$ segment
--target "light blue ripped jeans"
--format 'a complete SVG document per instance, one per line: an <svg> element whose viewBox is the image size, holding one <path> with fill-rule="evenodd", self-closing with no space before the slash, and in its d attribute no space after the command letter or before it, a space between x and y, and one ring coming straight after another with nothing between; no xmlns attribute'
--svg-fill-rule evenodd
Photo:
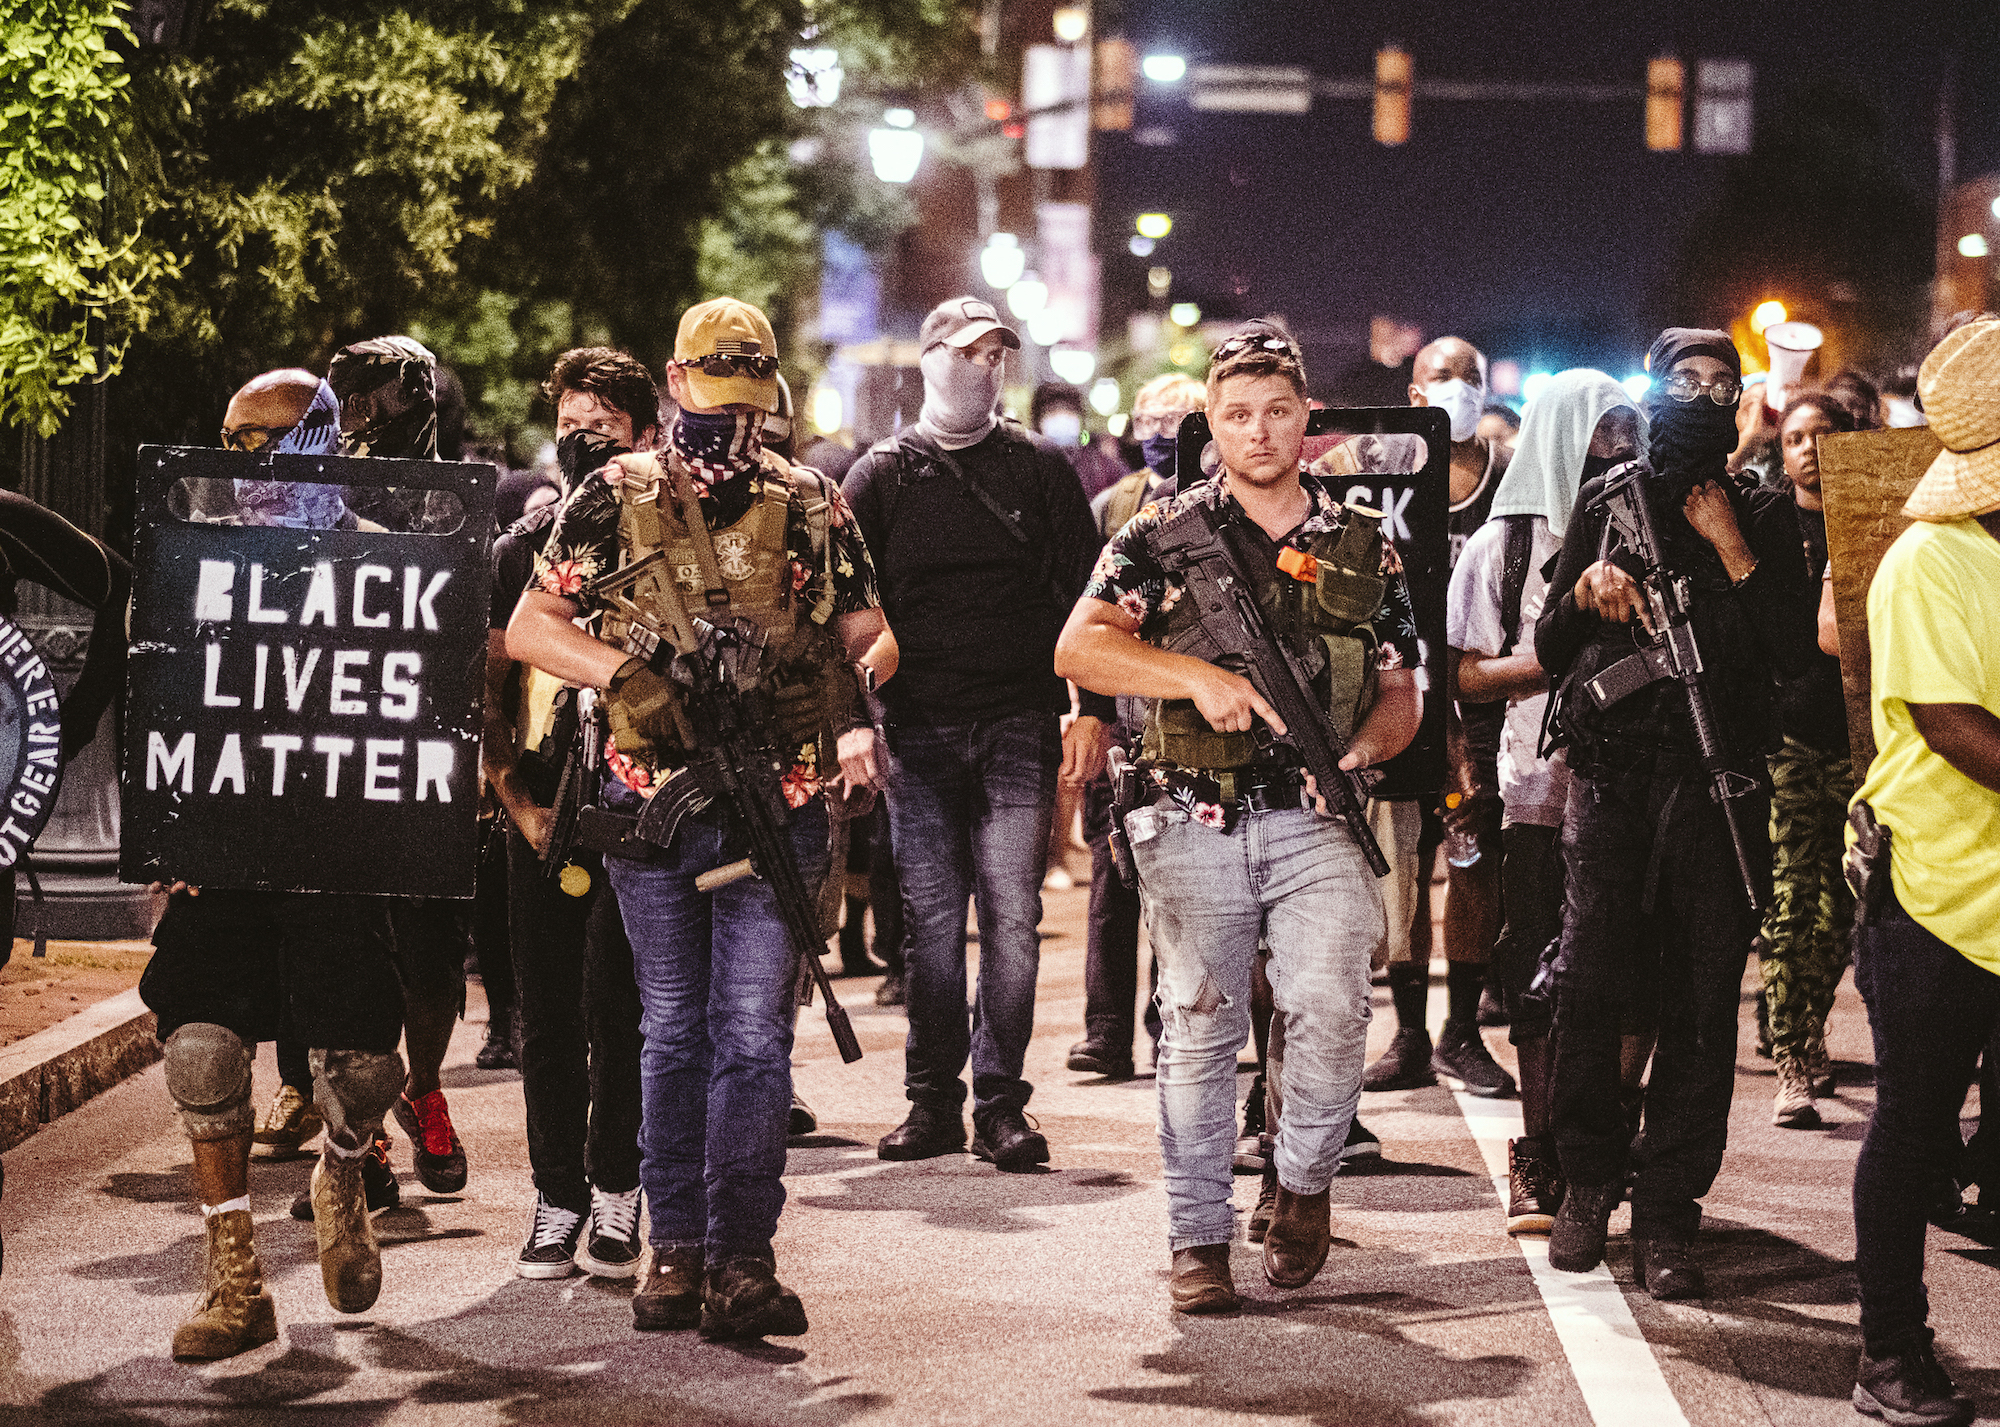
<svg viewBox="0 0 2000 1427"><path fill-rule="evenodd" d="M1160 976L1156 998L1165 1028L1158 1061L1161 1151L1168 1198L1170 1249L1230 1242L1235 1232L1232 1201L1236 1059L1249 1030L1252 965L1261 935L1270 945L1269 975L1285 1042L1283 1107L1277 1130L1276 1161L1280 1183L1294 1194L1316 1194L1329 1186L1360 1096L1369 1021L1371 961L1386 937L1386 921L1378 884L1343 824L1306 809L1245 812L1230 834L1197 822L1163 801L1128 815L1127 824Z"/></svg>

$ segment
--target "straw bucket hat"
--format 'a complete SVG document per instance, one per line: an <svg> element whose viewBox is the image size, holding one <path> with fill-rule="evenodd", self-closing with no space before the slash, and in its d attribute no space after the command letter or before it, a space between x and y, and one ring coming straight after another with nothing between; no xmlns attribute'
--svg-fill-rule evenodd
<svg viewBox="0 0 2000 1427"><path fill-rule="evenodd" d="M1952 522L2000 510L2000 320L1973 321L1949 334L1926 358L1919 371L1918 389L1932 430L1945 447L1913 490L1903 510L1909 518L1931 522Z"/></svg>

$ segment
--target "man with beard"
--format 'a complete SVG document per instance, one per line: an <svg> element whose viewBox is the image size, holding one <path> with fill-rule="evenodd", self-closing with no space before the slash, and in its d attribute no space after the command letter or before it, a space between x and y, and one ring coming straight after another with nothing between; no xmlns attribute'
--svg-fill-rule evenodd
<svg viewBox="0 0 2000 1427"><path fill-rule="evenodd" d="M1758 916L1740 876L1724 806L1712 798L1685 691L1663 674L1601 704L1590 684L1628 659L1653 625L1634 555L1608 538L1603 490L1612 472L1581 489L1549 587L1560 592L1537 621L1535 652L1560 694L1556 726L1567 741L1572 778L1562 834L1568 892L1553 1036L1553 1124L1567 1192L1551 1232L1550 1263L1563 1271L1585 1272L1602 1260L1609 1214L1622 1197L1628 1148L1637 1166L1631 1195L1635 1280L1660 1300L1700 1296L1705 1285L1692 1251L1704 1196L1722 1162L1733 1083L1739 987ZM1763 754L1776 743L1771 674L1798 675L1813 655L1813 599L1792 499L1780 492L1737 493L1726 476L1741 380L1737 352L1724 332L1671 328L1661 334L1648 355L1648 465L1642 484L1670 577L1685 580L1719 739L1738 794L1730 801L1760 905L1769 899L1769 778ZM1658 1040L1636 1146L1619 1099L1622 1013L1649 973L1656 978Z"/></svg>
<svg viewBox="0 0 2000 1427"><path fill-rule="evenodd" d="M552 502L524 515L496 541L483 753L486 777L507 816L509 926L514 956L529 1159L537 1193L529 1230L515 1263L522 1278L565 1278L579 1262L594 1277L628 1279L639 1262L639 1005L629 945L598 854L574 847L557 884L543 866L554 828L553 796L561 771L539 753L550 732L560 680L514 660L506 650L505 629L549 537L560 507ZM658 391L644 366L625 352L599 347L568 350L557 358L542 391L555 408L558 463L566 496L619 455L653 448L658 436ZM598 717L594 705L578 722Z"/></svg>
<svg viewBox="0 0 2000 1427"><path fill-rule="evenodd" d="M1041 894L1057 777L1081 787L1102 769L1115 704L1090 694L1066 734L1058 731L1069 693L1051 668L1057 634L1098 549L1082 487L1057 448L996 417L1004 353L1020 343L989 303L966 297L940 303L919 329L926 399L917 423L856 461L843 486L881 571L884 605L902 651L901 673L882 701L892 770L888 802L907 920L907 1119L877 1145L882 1159L911 1161L965 1150L963 1073L972 1064L974 1155L1012 1172L1047 1162L1048 1142L1025 1118L1032 1087L1021 1075L1032 1028L1040 946ZM981 968L969 1025L966 975L967 905L976 893Z"/></svg>

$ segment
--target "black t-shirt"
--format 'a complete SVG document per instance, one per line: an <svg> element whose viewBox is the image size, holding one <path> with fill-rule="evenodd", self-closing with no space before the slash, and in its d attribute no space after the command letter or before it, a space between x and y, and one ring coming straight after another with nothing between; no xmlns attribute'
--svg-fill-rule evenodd
<svg viewBox="0 0 2000 1427"><path fill-rule="evenodd" d="M504 630L529 582L535 560L546 544L560 506L559 502L549 502L522 517L495 540L491 553L494 575L491 596L490 629Z"/></svg>
<svg viewBox="0 0 2000 1427"><path fill-rule="evenodd" d="M1779 712L1783 733L1818 749L1830 752L1847 752L1849 745L1840 659L1816 649L1806 671L1797 677L1778 679ZM1796 515L1803 540L1809 578L1814 591L1820 590L1828 558L1825 512L1798 507Z"/></svg>

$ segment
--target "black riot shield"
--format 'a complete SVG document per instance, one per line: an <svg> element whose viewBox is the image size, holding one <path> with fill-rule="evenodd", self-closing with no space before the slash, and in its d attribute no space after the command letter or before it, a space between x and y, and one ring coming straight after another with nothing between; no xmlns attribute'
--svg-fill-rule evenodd
<svg viewBox="0 0 2000 1427"><path fill-rule="evenodd" d="M1450 438L1448 417L1438 409L1418 407L1315 409L1309 417L1305 450L1306 461L1338 499L1383 512L1383 532L1392 539L1403 564L1415 612L1425 671L1424 713L1417 736L1403 753L1381 765L1382 779L1373 792L1377 798L1429 797L1442 792L1445 780L1446 601L1449 579ZM1184 418L1178 436L1177 471L1213 476L1216 466L1206 414L1197 412Z"/></svg>
<svg viewBox="0 0 2000 1427"><path fill-rule="evenodd" d="M141 447L134 541L134 589L123 771L120 877L128 881L182 880L197 886L463 898L473 895L495 470L485 465ZM394 490L410 529L386 531L346 513L345 492Z"/></svg>

